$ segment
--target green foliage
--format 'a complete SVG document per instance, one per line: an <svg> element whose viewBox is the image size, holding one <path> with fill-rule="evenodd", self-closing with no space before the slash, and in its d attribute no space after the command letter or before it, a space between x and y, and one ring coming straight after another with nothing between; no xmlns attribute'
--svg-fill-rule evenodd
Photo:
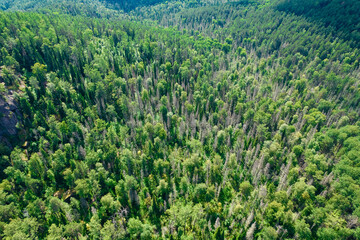
<svg viewBox="0 0 360 240"><path fill-rule="evenodd" d="M10 223L4 226L4 233L3 235L5 240L20 239L38 239L37 233L38 231L39 225L36 220L36 219L32 218L28 218L22 219L16 218L18 219L13 219Z"/></svg>
<svg viewBox="0 0 360 240"><path fill-rule="evenodd" d="M0 185L0 231L4 239L311 239L359 239L360 197L359 53L358 42L352 18L356 3L351 9L344 0L344 8L332 15L339 1L241 1L137 1L48 1L0 1L1 9L35 11L39 12L0 12L0 108L10 93L15 99L17 109L22 116L18 124L20 142L10 150L7 138L1 146L0 164L4 167ZM335 23L336 16L349 12L348 22Z"/></svg>

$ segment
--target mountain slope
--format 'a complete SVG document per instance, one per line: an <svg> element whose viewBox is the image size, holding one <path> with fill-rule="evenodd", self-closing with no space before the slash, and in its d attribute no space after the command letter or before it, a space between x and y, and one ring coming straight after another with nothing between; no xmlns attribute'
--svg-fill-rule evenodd
<svg viewBox="0 0 360 240"><path fill-rule="evenodd" d="M174 1L139 9L120 16L133 21L119 20L120 12L109 13L108 18L101 14L89 14L85 11L67 14L42 7L41 12L0 12L0 96L3 102L11 92L18 103L22 117L18 119L19 140L11 151L0 144L0 164L4 169L0 185L0 233L6 239L225 239L360 239L360 233L360 124L359 51L356 39L339 36L336 29L301 13L295 14L279 9L272 3L264 1L243 1L235 3L187 3ZM93 9L86 5L75 9Z"/></svg>
<svg viewBox="0 0 360 240"><path fill-rule="evenodd" d="M360 14L359 10L360 8L360 2L355 0L336 0L330 1L326 0L316 1L301 1L294 0L290 1L281 1L277 6L278 10L305 16L313 20L313 22L320 23L324 24L326 27L333 28L337 32L338 36L348 40L354 41L354 44L358 44L360 41L360 26L359 22Z"/></svg>
<svg viewBox="0 0 360 240"><path fill-rule="evenodd" d="M10 11L23 10L27 11L36 10L49 8L52 9L57 8L63 6L70 6L72 5L86 7L86 8L91 7L97 6L97 7L101 6L102 7L106 6L110 8L128 11L132 10L138 7L147 6L157 4L166 1L160 0L143 0L137 1L115 0L83 0L79 1L71 0L47 0L43 1L35 0L0 0L0 9L5 10L12 10Z"/></svg>

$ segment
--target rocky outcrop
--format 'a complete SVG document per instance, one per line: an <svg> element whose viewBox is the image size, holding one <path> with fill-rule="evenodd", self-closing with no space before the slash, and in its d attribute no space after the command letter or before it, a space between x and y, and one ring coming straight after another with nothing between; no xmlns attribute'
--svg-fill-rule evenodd
<svg viewBox="0 0 360 240"><path fill-rule="evenodd" d="M20 112L18 108L17 102L16 102L12 91L9 91L8 94L3 95L1 96L0 94L0 142L4 143L7 145L11 144L10 143L8 138L17 135L18 130L16 126L19 120L18 118L21 116Z"/></svg>

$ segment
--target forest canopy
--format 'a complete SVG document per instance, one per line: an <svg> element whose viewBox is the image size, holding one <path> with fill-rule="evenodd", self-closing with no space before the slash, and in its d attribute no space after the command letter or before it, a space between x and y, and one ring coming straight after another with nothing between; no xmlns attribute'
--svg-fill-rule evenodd
<svg viewBox="0 0 360 240"><path fill-rule="evenodd" d="M35 1L0 0L0 181L0 238L10 239L360 239L360 97L359 6L357 1L240 1L236 2L215 0L183 1L132 1L62 0Z"/></svg>

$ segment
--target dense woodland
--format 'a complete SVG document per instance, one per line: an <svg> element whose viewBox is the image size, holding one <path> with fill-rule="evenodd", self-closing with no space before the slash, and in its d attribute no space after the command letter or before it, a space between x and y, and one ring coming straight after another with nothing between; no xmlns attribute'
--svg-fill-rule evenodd
<svg viewBox="0 0 360 240"><path fill-rule="evenodd" d="M360 48L359 2L354 0L330 1L219 1L139 1L137 6L133 1L55 1L47 6L47 1L32 1L0 0L0 27L0 99L15 98L21 113L18 117L16 136L9 136L0 146L0 238L7 239L336 239L360 239Z"/></svg>

